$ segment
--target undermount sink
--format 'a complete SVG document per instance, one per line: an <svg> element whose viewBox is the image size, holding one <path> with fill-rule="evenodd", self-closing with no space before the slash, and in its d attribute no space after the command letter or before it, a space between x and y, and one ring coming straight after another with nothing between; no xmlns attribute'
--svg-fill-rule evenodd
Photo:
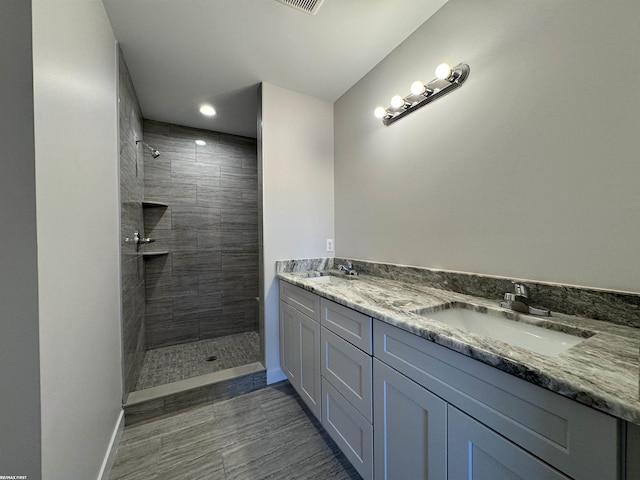
<svg viewBox="0 0 640 480"><path fill-rule="evenodd" d="M337 278L330 275L325 275L323 276L309 277L305 279L314 283L330 283Z"/></svg>
<svg viewBox="0 0 640 480"><path fill-rule="evenodd" d="M517 314L518 320L510 319L500 316L500 311L490 311L486 313L462 307L454 307L444 310L433 312L422 309L412 312L419 315L445 324L458 329L477 334L537 353L547 356L556 356L592 336L592 332L575 329L575 334L562 332L546 327L552 323L545 321L546 326L537 326L527 322L540 322L538 318L527 315Z"/></svg>
<svg viewBox="0 0 640 480"><path fill-rule="evenodd" d="M344 274L340 275L335 275L333 273L329 274L326 274L318 276L311 276L304 279L316 283L324 283L322 284L328 283L354 280L358 278L357 276L352 276Z"/></svg>

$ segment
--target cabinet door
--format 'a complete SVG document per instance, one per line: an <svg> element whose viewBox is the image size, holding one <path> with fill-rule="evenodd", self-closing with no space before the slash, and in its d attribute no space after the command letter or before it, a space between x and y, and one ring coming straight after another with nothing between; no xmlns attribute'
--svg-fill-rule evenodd
<svg viewBox="0 0 640 480"><path fill-rule="evenodd" d="M441 399L378 360L374 358L374 467L376 480L417 480L424 479L441 480L447 478L446 450L447 440L446 424L447 404Z"/></svg>
<svg viewBox="0 0 640 480"><path fill-rule="evenodd" d="M320 324L303 314L294 309L295 314L299 321L299 329L300 373L298 393L305 402L314 415L320 420L321 418L321 388L320 369L321 365L320 352Z"/></svg>
<svg viewBox="0 0 640 480"><path fill-rule="evenodd" d="M280 304L280 361L282 370L296 390L299 390L300 384L300 335L299 331L300 327L298 317L299 313L292 307L281 301Z"/></svg>
<svg viewBox="0 0 640 480"><path fill-rule="evenodd" d="M448 464L449 478L460 480L568 480L570 478L562 474L537 458L450 405L448 409Z"/></svg>

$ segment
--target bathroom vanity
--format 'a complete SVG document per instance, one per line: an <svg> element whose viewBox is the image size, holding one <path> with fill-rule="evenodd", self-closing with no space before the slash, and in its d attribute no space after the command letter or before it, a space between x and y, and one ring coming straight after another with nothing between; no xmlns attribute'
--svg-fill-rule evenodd
<svg viewBox="0 0 640 480"><path fill-rule="evenodd" d="M315 272L280 272L280 342L282 370L327 431L364 479L488 479L504 478L541 479L630 480L638 478L637 464L640 409L638 394L638 349L640 337L639 329L554 313L551 318L531 320L497 307L496 301L367 275L354 279ZM534 329L541 328L560 334L557 347L539 352L536 346L510 344L511 336L498 339L438 319L438 312L456 315L456 310L475 312L481 323L484 315L508 321L504 327L494 325L492 330L506 330L511 321Z"/></svg>

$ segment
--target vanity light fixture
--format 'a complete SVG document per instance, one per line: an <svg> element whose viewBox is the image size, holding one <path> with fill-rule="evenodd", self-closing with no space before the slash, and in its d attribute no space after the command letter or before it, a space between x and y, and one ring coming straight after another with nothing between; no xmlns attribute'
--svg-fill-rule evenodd
<svg viewBox="0 0 640 480"><path fill-rule="evenodd" d="M459 64L452 68L447 64L442 63L436 69L436 78L425 84L420 80L413 82L410 88L410 93L405 97L397 95L392 98L390 104L391 106L387 108L380 106L375 109L374 114L377 118L381 118L385 126L388 125L408 114L448 93L461 86L468 77L470 70L467 64Z"/></svg>
<svg viewBox="0 0 640 480"><path fill-rule="evenodd" d="M418 80L413 83L412 84L410 88L411 94L414 95L420 95L424 94L427 90L426 87L423 82Z"/></svg>
<svg viewBox="0 0 640 480"><path fill-rule="evenodd" d="M380 106L375 109L374 114L377 118L383 118L386 114L387 116L387 110L383 107Z"/></svg>
<svg viewBox="0 0 640 480"><path fill-rule="evenodd" d="M407 104L404 99L404 98L399 95L396 95L391 98L390 103L391 103L391 107L395 109L399 109L403 107L407 106Z"/></svg>
<svg viewBox="0 0 640 480"><path fill-rule="evenodd" d="M195 144L199 146L205 146L206 144L207 143L203 140L197 139L199 140L195 140Z"/></svg>
<svg viewBox="0 0 640 480"><path fill-rule="evenodd" d="M443 63L439 65L438 66L435 71L436 77L441 80L445 80L450 78L452 73L451 67L447 64Z"/></svg>

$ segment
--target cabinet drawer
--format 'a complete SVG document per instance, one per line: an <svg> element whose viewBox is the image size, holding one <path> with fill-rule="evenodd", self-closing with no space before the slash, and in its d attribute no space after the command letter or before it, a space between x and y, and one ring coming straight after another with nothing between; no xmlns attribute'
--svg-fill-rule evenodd
<svg viewBox="0 0 640 480"><path fill-rule="evenodd" d="M311 318L317 322L320 321L320 315L319 296L294 285L288 283L284 281L280 281L280 300L285 302Z"/></svg>
<svg viewBox="0 0 640 480"><path fill-rule="evenodd" d="M380 321L376 321L374 336L374 353L376 357L489 427L575 479L616 480L619 474L618 454L618 421L612 417L457 353Z"/></svg>
<svg viewBox="0 0 640 480"><path fill-rule="evenodd" d="M321 375L331 383L334 388L338 391L370 422L372 421L372 361L371 357L322 326L321 340L322 344L321 356L322 360Z"/></svg>
<svg viewBox="0 0 640 480"><path fill-rule="evenodd" d="M325 327L370 355L372 354L372 319L368 316L346 307L326 299L321 298L320 304L321 308L321 324Z"/></svg>
<svg viewBox="0 0 640 480"><path fill-rule="evenodd" d="M365 480L373 478L373 427L327 380L322 378L322 425L336 443L358 472Z"/></svg>

